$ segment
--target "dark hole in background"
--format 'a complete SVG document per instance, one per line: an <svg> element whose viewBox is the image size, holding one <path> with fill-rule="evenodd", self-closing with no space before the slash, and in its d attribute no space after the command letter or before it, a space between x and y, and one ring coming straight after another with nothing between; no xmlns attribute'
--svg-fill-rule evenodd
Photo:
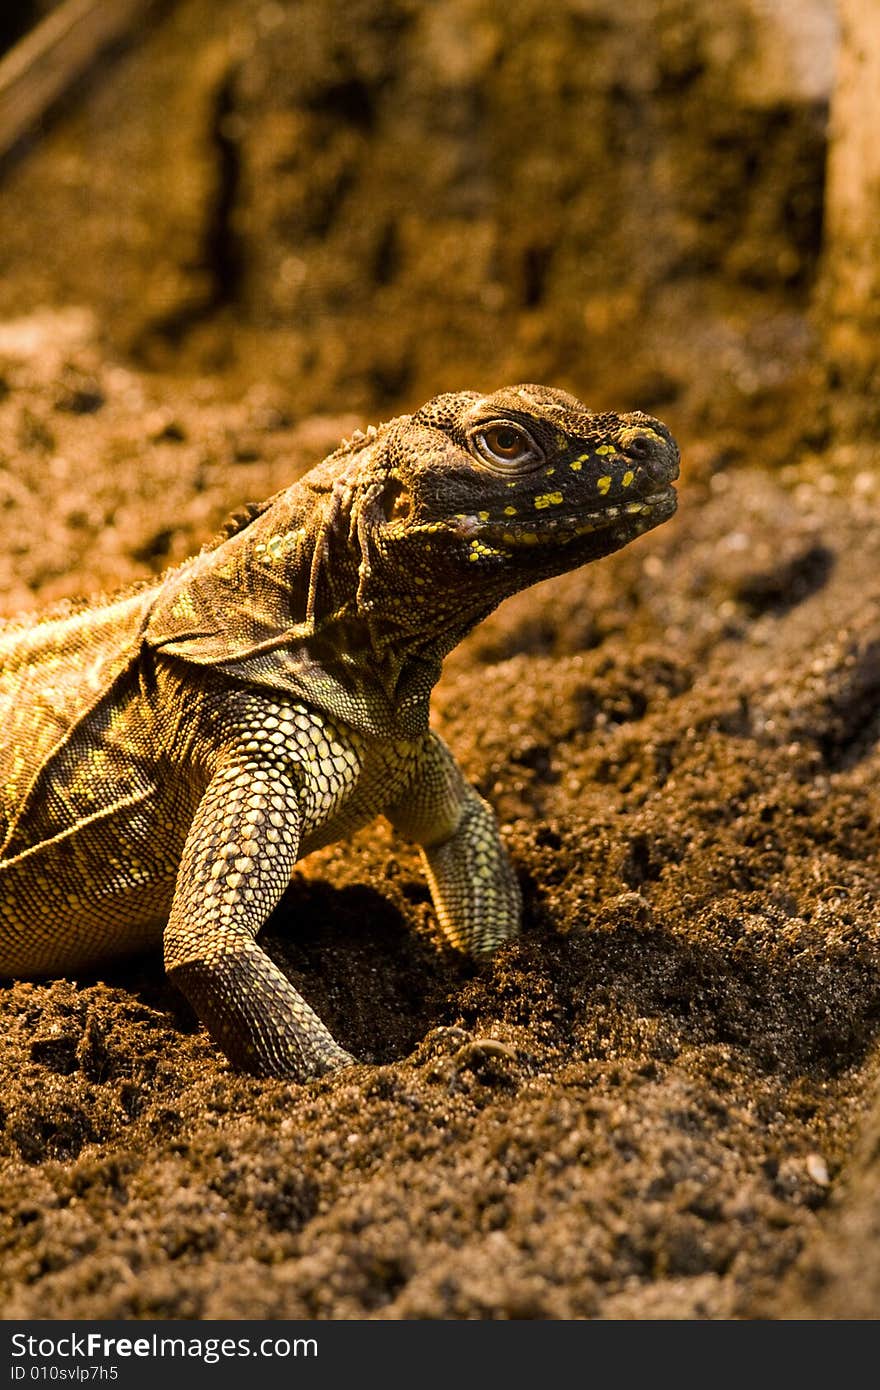
<svg viewBox="0 0 880 1390"><path fill-rule="evenodd" d="M0 56L4 53L31 29L43 20L50 12L58 7L58 0L12 0L0 8Z"/></svg>

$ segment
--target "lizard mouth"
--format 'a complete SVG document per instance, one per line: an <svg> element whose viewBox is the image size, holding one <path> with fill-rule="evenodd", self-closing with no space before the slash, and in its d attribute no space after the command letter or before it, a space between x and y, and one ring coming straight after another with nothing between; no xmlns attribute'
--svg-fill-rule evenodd
<svg viewBox="0 0 880 1390"><path fill-rule="evenodd" d="M528 522L516 519L469 516L457 516L455 529L462 538L508 548L566 544L593 533L618 527L635 535L652 527L672 515L676 509L677 497L673 487L665 486L644 497L606 507L591 513L565 513L550 516L545 513Z"/></svg>

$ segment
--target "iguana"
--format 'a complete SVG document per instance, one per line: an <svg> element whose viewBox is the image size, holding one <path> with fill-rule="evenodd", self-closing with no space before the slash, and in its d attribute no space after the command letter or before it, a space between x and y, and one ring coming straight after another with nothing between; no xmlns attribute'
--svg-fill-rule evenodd
<svg viewBox="0 0 880 1390"><path fill-rule="evenodd" d="M383 814L420 847L440 927L455 948L486 955L518 932L521 896L491 808L466 781L444 742L428 728L429 698L445 655L508 594L616 550L674 513L679 452L666 426L646 414L593 414L566 392L524 384L485 395L472 392L439 395L415 413L357 434L292 486L244 512L194 558L129 593L0 625L0 975L18 978L67 972L163 940L166 968L233 1065L254 1073L304 1079L353 1061L256 941L299 859Z"/></svg>

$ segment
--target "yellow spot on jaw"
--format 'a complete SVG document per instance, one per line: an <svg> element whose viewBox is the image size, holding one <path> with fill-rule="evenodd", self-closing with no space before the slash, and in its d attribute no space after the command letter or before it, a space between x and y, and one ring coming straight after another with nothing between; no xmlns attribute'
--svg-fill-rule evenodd
<svg viewBox="0 0 880 1390"><path fill-rule="evenodd" d="M560 505L563 501L563 495L559 492L555 492L536 496L534 499L534 505L536 509L544 509L552 505Z"/></svg>
<svg viewBox="0 0 880 1390"><path fill-rule="evenodd" d="M598 447L594 452L598 455L604 455L617 453L615 446L609 445L603 445Z"/></svg>
<svg viewBox="0 0 880 1390"><path fill-rule="evenodd" d="M479 521L486 522L489 520L489 513L486 511L481 511L477 513Z"/></svg>
<svg viewBox="0 0 880 1390"><path fill-rule="evenodd" d="M611 487L612 479L610 475L606 475L599 478L596 485L598 490L602 495L606 495Z"/></svg>
<svg viewBox="0 0 880 1390"><path fill-rule="evenodd" d="M479 538L475 538L470 541L470 553L468 557L470 561L476 561L483 557L494 556L497 552L490 547L485 545Z"/></svg>
<svg viewBox="0 0 880 1390"><path fill-rule="evenodd" d="M629 487L634 479L634 471L629 470L622 476L621 482L623 487Z"/></svg>
<svg viewBox="0 0 880 1390"><path fill-rule="evenodd" d="M573 471L580 471L582 467L582 459L579 458L574 460L570 464L570 469Z"/></svg>
<svg viewBox="0 0 880 1390"><path fill-rule="evenodd" d="M509 506L504 509L504 515L508 516L512 516L516 515L516 510L513 506Z"/></svg>

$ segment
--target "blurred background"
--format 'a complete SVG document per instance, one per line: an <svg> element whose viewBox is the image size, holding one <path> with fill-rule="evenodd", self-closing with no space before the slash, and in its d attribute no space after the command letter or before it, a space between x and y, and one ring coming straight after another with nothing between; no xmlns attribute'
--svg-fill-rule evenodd
<svg viewBox="0 0 880 1390"><path fill-rule="evenodd" d="M822 270L830 112L839 29L834 0L519 0L500 6L485 0L74 0L6 5L0 38L20 56L41 17L60 27L54 41L0 81L0 316L11 319L43 306L89 305L109 346L149 368L281 383L295 412L410 406L439 389L531 378L568 386L593 403L638 406L704 427L777 425L782 400L816 401L814 302Z"/></svg>

